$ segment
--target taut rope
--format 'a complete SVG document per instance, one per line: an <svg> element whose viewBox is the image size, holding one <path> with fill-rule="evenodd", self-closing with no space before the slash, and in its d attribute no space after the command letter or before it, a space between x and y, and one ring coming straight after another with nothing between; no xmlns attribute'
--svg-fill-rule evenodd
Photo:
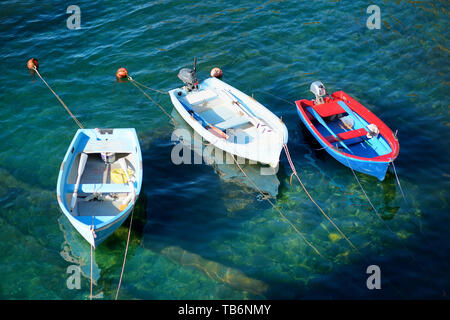
<svg viewBox="0 0 450 320"><path fill-rule="evenodd" d="M140 86L149 90L151 90L157 92L161 94L168 94L168 92L160 90L155 89L147 86L141 83L134 79L129 76L128 79L129 80L134 82Z"/></svg>
<svg viewBox="0 0 450 320"><path fill-rule="evenodd" d="M406 204L407 204L407 201L401 185L395 168L394 161L392 161L392 164L394 172L396 179L397 182L403 198Z"/></svg>
<svg viewBox="0 0 450 320"><path fill-rule="evenodd" d="M288 161L291 167L292 171L291 180L293 174L297 179L301 185L303 189L310 199L316 206L319 210L325 217L335 228L341 235L349 244L352 248L359 252L359 251L353 244L349 239L340 229L333 221L322 209L315 201L309 193L301 180L298 175L294 165L291 159L290 154L288 148L286 144L284 144L283 147L285 151Z"/></svg>
<svg viewBox="0 0 450 320"><path fill-rule="evenodd" d="M139 90L152 102L159 107L161 111L173 121L176 123L178 123L164 108L147 94L140 86L142 84L140 84L130 76L128 76L128 80ZM146 88L151 89L151 88L146 87L142 85L142 86ZM157 89L153 89L151 90L155 90Z"/></svg>
<svg viewBox="0 0 450 320"><path fill-rule="evenodd" d="M247 177L256 189L261 195L263 199L267 200L271 205L280 215L295 231L319 256L324 257L314 245L307 240L303 234L299 232L299 231L281 211L257 186L255 182L248 176L239 164L235 158L233 154L232 156L235 163L238 167L245 177Z"/></svg>
<svg viewBox="0 0 450 320"><path fill-rule="evenodd" d="M36 73L48 88L55 96L62 105L66 110L79 127L80 129L84 129L83 125L81 124L75 116L70 110L67 106L63 101L49 85L44 79L41 75L36 67L37 66L34 66L34 70Z"/></svg>
<svg viewBox="0 0 450 320"><path fill-rule="evenodd" d="M90 300L92 300L93 296L93 247L91 244L91 248L90 269Z"/></svg>
<svg viewBox="0 0 450 320"><path fill-rule="evenodd" d="M134 208L136 207L133 207L130 219L130 223L129 228L127 240L123 263L120 277L117 290L116 293L115 300L119 299L118 298L119 293L123 276L125 266L126 262L127 255L129 244L132 226L134 212Z"/></svg>

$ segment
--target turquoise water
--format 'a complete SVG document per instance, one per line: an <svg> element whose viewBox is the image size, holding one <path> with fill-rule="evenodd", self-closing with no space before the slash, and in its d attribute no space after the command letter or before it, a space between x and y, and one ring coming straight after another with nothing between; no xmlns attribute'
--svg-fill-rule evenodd
<svg viewBox="0 0 450 320"><path fill-rule="evenodd" d="M69 30L66 26L66 1L3 1L0 5L0 55L2 62L0 89L1 122L0 141L0 272L0 299L85 299L89 298L90 248L63 216L57 205L55 187L60 164L77 127L38 77L31 77L25 63L32 56L40 61L40 72L86 127L136 127L144 157L144 185L136 213L120 299L215 299L446 298L450 288L449 269L450 245L447 237L450 223L448 198L449 178L449 79L448 2L426 1L415 4L404 1L381 1L381 30L366 29L366 1L242 1L189 2L185 1L80 1L76 3L81 9L81 30ZM278 175L258 180L260 187L274 195L273 199L293 225L319 250L323 257L318 256L283 218L246 181L233 166L171 164L171 132L177 127L129 83L115 83L114 74L119 67L126 67L134 78L151 87L166 90L181 86L176 76L178 69L191 66L193 56L198 58L198 78L206 78L212 66L222 67L225 81L258 99L287 123L290 152L301 178L316 201L359 249L355 251L317 210L297 183L289 184L290 168L283 154ZM309 95L309 83L320 79L331 92L342 89L358 99L398 133L401 150L395 165L407 199L405 203L391 171L383 182L358 173L361 182L383 221L372 211L351 172L318 147L300 123L294 106L267 93L268 92L291 102ZM99 299L113 299L120 275L128 228L128 221L95 251L94 294ZM382 290L366 289L366 267L372 264L380 265ZM70 290L66 284L68 266L82 266L81 288ZM169 96L150 92L153 98L172 113Z"/></svg>

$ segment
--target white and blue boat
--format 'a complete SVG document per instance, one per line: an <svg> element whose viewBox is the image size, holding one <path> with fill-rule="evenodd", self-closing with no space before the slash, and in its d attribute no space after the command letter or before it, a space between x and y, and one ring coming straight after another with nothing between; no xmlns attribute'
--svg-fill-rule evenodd
<svg viewBox="0 0 450 320"><path fill-rule="evenodd" d="M210 77L199 83L196 77L195 65L193 70L183 68L177 76L187 85L181 88L170 90L169 94L174 107L188 125L206 141L216 147L230 154L262 164L267 164L274 168L278 165L281 151L288 140L287 128L281 120L267 108L251 97L215 77Z"/></svg>
<svg viewBox="0 0 450 320"><path fill-rule="evenodd" d="M116 230L127 218L132 211L141 190L143 169L141 151L135 128L115 129L78 129L66 153L60 168L57 185L57 199L60 207L64 214L75 228L93 247L97 246Z"/></svg>

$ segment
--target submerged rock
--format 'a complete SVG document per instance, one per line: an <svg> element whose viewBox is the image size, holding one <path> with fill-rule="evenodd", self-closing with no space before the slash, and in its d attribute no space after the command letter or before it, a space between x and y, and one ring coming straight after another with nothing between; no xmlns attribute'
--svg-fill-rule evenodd
<svg viewBox="0 0 450 320"><path fill-rule="evenodd" d="M161 250L161 254L165 255L173 261L184 266L191 266L207 275L210 278L215 281L224 283L235 289L243 291L247 291L257 295L262 296L268 291L268 285L262 281L255 279L249 277L239 270L225 266L221 264L204 258L197 254L189 252L177 246L170 246Z"/></svg>

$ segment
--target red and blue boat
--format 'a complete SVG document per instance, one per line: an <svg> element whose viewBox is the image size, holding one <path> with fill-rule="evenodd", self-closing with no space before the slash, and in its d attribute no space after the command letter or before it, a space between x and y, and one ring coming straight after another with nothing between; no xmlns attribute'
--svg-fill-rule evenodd
<svg viewBox="0 0 450 320"><path fill-rule="evenodd" d="M376 177L382 182L390 164L395 160L399 153L399 143L397 138L387 125L369 110L343 91L337 91L330 95L327 94L324 86L321 82L317 81L311 84L311 90L315 95L315 99L311 100L304 99L296 101L297 112L306 127L328 153L344 165L356 171Z"/></svg>

